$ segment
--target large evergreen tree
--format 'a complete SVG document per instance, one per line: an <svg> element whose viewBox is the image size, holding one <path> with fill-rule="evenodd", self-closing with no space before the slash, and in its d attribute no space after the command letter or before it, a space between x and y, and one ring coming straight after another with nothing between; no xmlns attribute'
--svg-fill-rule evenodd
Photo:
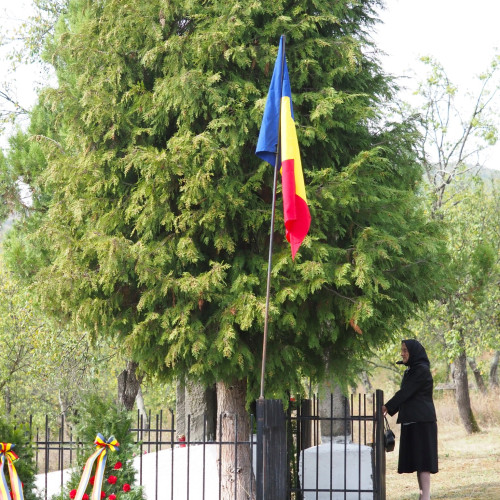
<svg viewBox="0 0 500 500"><path fill-rule="evenodd" d="M330 369L347 374L372 346L389 338L417 305L435 296L441 268L439 222L428 222L417 194L421 171L412 152L412 127L382 122L383 105L392 97L391 83L379 67L367 35L374 22L376 0L347 1L273 0L232 2L175 0L150 0L139 2L72 0L45 50L58 75L58 87L44 91L38 107L50 115L51 134L37 134L38 144L45 152L46 167L35 179L49 195L35 240L49 260L32 272L43 306L61 315L68 315L101 335L116 336L143 370L170 377L184 375L207 383L217 382L222 401L233 389L237 408L257 394L261 357L273 169L253 155L280 34L285 33L295 116L312 219L310 232L293 263L278 210L272 271L272 291L266 384L271 395L298 388L301 376L321 377L327 357Z"/></svg>
<svg viewBox="0 0 500 500"><path fill-rule="evenodd" d="M381 104L391 95L390 82L381 72L365 37L376 2L222 2L150 1L134 5L115 2L72 1L46 51L57 72L59 86L42 94L39 107L50 114L57 141L47 133L35 135L45 154L46 168L32 180L50 194L40 228L49 262L36 269L35 282L45 306L95 328L96 334L118 335L144 369L172 377L180 373L209 381L248 379L255 388L260 362L272 171L253 154L280 33L285 32L296 119L313 221L310 234L293 263L278 220L275 237L268 382L270 390L283 389L283 379L292 386L300 375L319 376L325 354L334 370L359 358L368 347L389 337L415 305L435 293L439 267L438 225L427 222L415 192L422 173L411 152L411 131L398 124L380 125Z"/></svg>

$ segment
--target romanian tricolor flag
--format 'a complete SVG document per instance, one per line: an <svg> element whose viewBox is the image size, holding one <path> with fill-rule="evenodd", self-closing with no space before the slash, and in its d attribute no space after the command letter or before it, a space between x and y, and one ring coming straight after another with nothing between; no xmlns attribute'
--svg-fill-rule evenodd
<svg viewBox="0 0 500 500"><path fill-rule="evenodd" d="M256 155L269 163L274 167L277 166L277 157L281 162L282 187L284 218L287 239L290 243L293 258L309 230L311 218L307 203L302 167L295 126L291 94L291 89L284 49L284 37L282 36L270 86L256 150Z"/></svg>

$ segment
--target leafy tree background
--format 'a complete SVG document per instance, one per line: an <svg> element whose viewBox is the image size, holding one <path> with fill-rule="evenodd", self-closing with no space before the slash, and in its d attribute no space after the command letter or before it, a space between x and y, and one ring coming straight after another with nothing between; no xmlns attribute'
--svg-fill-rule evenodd
<svg viewBox="0 0 500 500"><path fill-rule="evenodd" d="M495 57L488 68L478 76L477 92L471 94L453 84L442 65L432 58L422 58L428 69L426 77L417 89L423 105L409 111L418 117L420 137L416 144L420 160L425 170L425 188L429 214L434 218L443 220L449 254L449 288L441 297L416 314L406 323L407 337L418 336L431 351L433 360L441 369L436 381L451 381L455 384L457 405L466 430L470 432L479 431L470 403L467 363L480 391L487 391L487 363L493 363L489 386L494 389L497 385L495 377L500 341L498 337L499 229L498 208L498 180L493 171L484 172L481 153L496 142L498 133L495 124L495 96L499 93L498 57ZM379 351L379 355L389 363L397 358L398 345L389 345Z"/></svg>
<svg viewBox="0 0 500 500"><path fill-rule="evenodd" d="M468 433L480 431L470 404L467 361L481 390L487 390L475 360L490 349L498 350L498 308L496 304L498 284L499 231L497 214L498 182L484 183L475 176L482 168L480 152L496 142L498 134L495 124L495 98L499 90L498 55L486 70L478 76L478 92L467 96L465 110L457 105L463 93L451 82L442 66L432 59L424 58L429 70L428 77L420 87L420 93L425 99L421 124L423 132L420 147L432 205L431 214L446 221L448 229L448 243L454 291L432 305L433 327L429 333L439 331L436 337L451 365L457 404L462 421Z"/></svg>
<svg viewBox="0 0 500 500"><path fill-rule="evenodd" d="M0 414L21 423L26 423L31 416L33 429L45 427L45 416L49 417L50 424L58 425L60 416L71 417L78 409L82 401L89 393L98 395L117 394L117 375L124 363L118 345L101 338L92 343L87 332L70 328L67 324L45 315L37 308L29 289L8 270L0 253L0 340L4 354L3 361L0 365L0 391L1 397ZM172 408L173 398L172 390L154 378L143 381L143 393L146 406L154 409Z"/></svg>
<svg viewBox="0 0 500 500"><path fill-rule="evenodd" d="M109 359L116 359L116 350L102 340L92 346L89 337L84 332L67 329L38 311L31 296L19 281L5 269L5 264L0 257L0 340L4 354L4 360L0 367L0 391L3 402L0 413L27 422L30 415L35 415L33 426L43 425L43 415L49 415L52 419L73 412L81 397L86 391L99 392L113 388L113 370L110 366Z"/></svg>

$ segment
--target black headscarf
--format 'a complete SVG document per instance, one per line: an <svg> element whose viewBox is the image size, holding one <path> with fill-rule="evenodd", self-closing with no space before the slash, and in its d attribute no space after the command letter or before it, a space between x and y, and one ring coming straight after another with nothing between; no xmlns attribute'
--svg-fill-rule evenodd
<svg viewBox="0 0 500 500"><path fill-rule="evenodd" d="M406 346L409 353L409 358L407 363L402 363L409 367L415 366L419 364L426 364L430 367L430 362L423 346L417 340L412 339L402 341Z"/></svg>

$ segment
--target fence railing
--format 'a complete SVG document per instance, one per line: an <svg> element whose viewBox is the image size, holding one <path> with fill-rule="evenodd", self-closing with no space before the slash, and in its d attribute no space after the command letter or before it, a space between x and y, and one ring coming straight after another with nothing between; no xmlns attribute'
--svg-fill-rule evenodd
<svg viewBox="0 0 500 500"><path fill-rule="evenodd" d="M286 500L364 500L371 499L385 500L385 451L383 445L383 424L380 409L383 399L382 390L373 395L352 395L342 414L334 409L332 397L329 412L318 398L294 402L283 416L282 420L286 436L287 469L286 474ZM134 435L138 450L134 462L137 472L136 481L142 485L149 500L224 500L219 467L223 450L232 447L236 450L250 449L250 490L246 498L260 500L256 484L257 472L257 436L252 432L247 440L224 442L219 440L191 439L188 416L186 438L178 437L175 426L176 420L173 412L161 412L149 418L149 425L145 425L145 419L139 415L135 424L130 430ZM45 500L62 490L69 474L63 471L75 465L78 448L84 445L74 438L71 429L63 417L53 431L47 417L44 429L32 429L31 435L36 452L35 456L38 472L37 485L43 489ZM251 428L255 429L255 419L251 416ZM235 500L245 500L236 496Z"/></svg>

